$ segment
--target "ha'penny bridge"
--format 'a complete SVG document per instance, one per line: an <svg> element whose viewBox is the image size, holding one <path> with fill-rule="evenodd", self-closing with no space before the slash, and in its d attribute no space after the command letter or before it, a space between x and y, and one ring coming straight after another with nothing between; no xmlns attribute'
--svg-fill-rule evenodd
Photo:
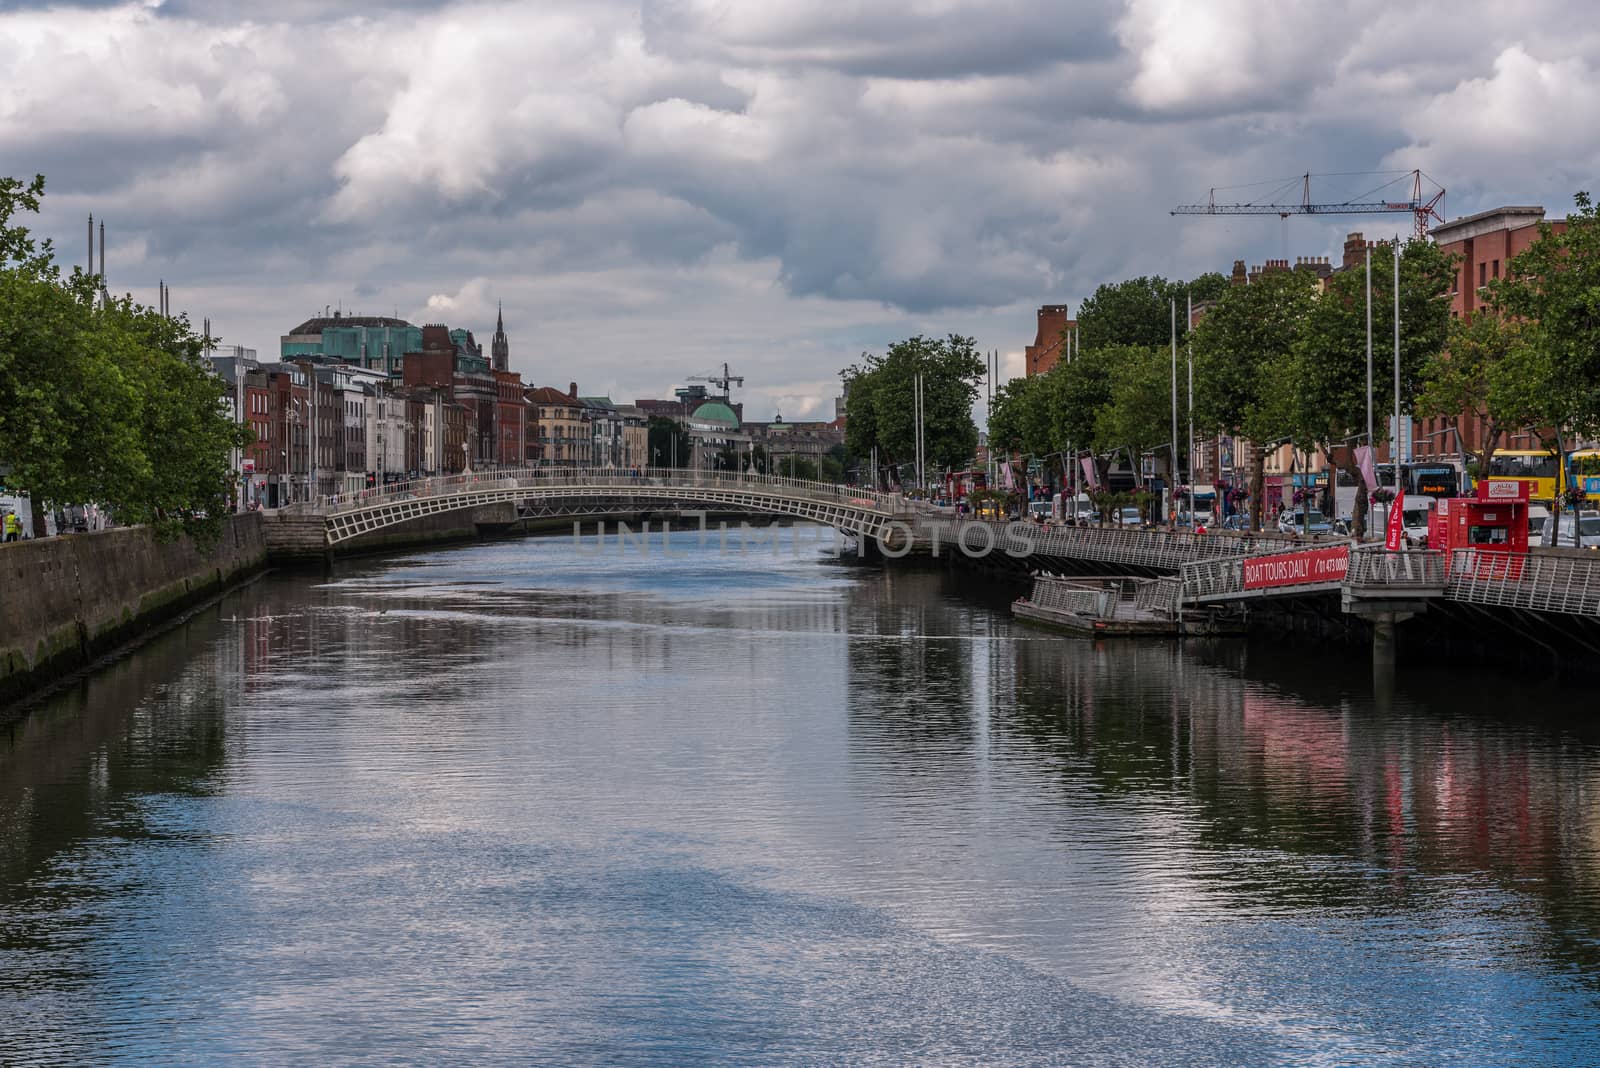
<svg viewBox="0 0 1600 1068"><path fill-rule="evenodd" d="M1208 534L1095 527L1052 527L970 519L892 493L777 476L673 469L532 468L429 478L292 506L267 514L268 548L279 557L328 555L431 518L499 506L524 521L669 520L695 514L797 520L830 526L850 538L862 556L934 556L1035 577L1031 595L1018 604L1019 615L1089 633L1115 631L1118 621L1146 623L1146 632L1221 633L1259 616L1292 628L1358 625L1371 632L1377 656L1392 655L1396 624L1430 616L1485 631L1506 630L1552 654L1600 654L1600 554L1575 550L1536 550L1515 557L1479 550L1386 552L1381 546L1334 538L1294 539L1276 534Z"/></svg>

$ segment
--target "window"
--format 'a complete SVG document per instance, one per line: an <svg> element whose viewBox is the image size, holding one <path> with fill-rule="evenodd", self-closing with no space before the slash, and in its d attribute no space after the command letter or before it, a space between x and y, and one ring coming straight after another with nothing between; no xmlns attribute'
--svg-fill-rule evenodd
<svg viewBox="0 0 1600 1068"><path fill-rule="evenodd" d="M1500 278L1500 261L1497 259L1492 261L1492 277L1496 279Z"/></svg>
<svg viewBox="0 0 1600 1068"><path fill-rule="evenodd" d="M1478 284L1480 288L1486 285L1486 280L1487 264L1483 263L1478 263Z"/></svg>

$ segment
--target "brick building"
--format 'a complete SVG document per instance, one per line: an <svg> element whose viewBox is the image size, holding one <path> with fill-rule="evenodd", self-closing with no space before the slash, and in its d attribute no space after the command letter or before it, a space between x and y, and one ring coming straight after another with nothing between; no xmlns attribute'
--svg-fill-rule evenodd
<svg viewBox="0 0 1600 1068"><path fill-rule="evenodd" d="M1431 236L1440 249L1459 258L1451 294L1451 317L1467 318L1481 309L1488 283L1505 276L1510 260L1537 240L1546 209L1541 206L1505 206L1458 219L1434 228ZM1465 414L1459 421L1460 445L1449 431L1452 420L1441 418L1422 419L1415 439L1417 456L1456 456L1463 449L1470 454L1482 448L1486 429L1481 419ZM1532 432L1522 431L1502 439L1500 446L1506 448L1540 448L1538 439ZM1565 222L1557 221L1551 224L1557 233L1565 230Z"/></svg>
<svg viewBox="0 0 1600 1068"><path fill-rule="evenodd" d="M1025 375L1030 376L1047 374L1067 352L1065 348L1067 332L1077 330L1077 321L1069 317L1069 305L1043 305L1038 311L1035 342L1025 347Z"/></svg>

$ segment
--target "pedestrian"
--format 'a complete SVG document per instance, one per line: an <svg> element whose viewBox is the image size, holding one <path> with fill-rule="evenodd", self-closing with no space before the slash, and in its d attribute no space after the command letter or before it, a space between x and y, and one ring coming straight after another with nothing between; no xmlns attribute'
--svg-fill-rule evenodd
<svg viewBox="0 0 1600 1068"><path fill-rule="evenodd" d="M14 511L7 511L0 527L3 531L5 542L15 542L21 537L21 525L20 520Z"/></svg>

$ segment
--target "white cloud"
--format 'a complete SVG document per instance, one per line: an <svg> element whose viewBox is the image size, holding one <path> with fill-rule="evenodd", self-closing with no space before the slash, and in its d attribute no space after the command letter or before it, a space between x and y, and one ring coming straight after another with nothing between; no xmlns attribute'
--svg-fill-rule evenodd
<svg viewBox="0 0 1600 1068"><path fill-rule="evenodd" d="M624 398L652 394L726 359L749 378L752 405L782 405L787 416L827 410L835 372L860 353L914 333L970 333L1017 369L1040 303L1078 302L1099 284L1142 273L1181 277L1277 255L1334 254L1341 231L1372 226L1362 220L1170 218L1168 208L1217 187L1295 173L1420 166L1450 187L1452 214L1539 197L1553 207L1593 179L1600 38L1581 9L1546 0L1519 8L1468 0L1445 20L1372 0L1217 3L1146 0L1063 5L1036 0L867 0L831 6L796 0L548 0L537 5L473 0L356 0L330 13L306 0L267 7L223 0L85 9L57 0L49 7L0 15L0 156L6 173L46 172L50 186L40 230L78 251L86 211L109 219L115 285L152 296L158 277L231 340L272 351L284 329L326 303L440 319L487 334L496 301L505 299L515 366L541 381L589 380Z"/></svg>
<svg viewBox="0 0 1600 1068"><path fill-rule="evenodd" d="M1404 124L1413 141L1391 154L1391 160L1424 159L1429 173L1462 176L1472 187L1502 191L1502 202L1519 202L1517 182L1528 192L1556 193L1562 197L1593 184L1600 159L1600 144L1580 132L1600 127L1600 71L1588 57L1540 58L1530 54L1519 42L1496 55L1490 74L1463 80L1449 90L1430 98L1406 115Z"/></svg>
<svg viewBox="0 0 1600 1068"><path fill-rule="evenodd" d="M1138 57L1138 68L1127 90L1138 105L1157 111L1185 113L1290 108L1311 88L1332 77L1343 47L1360 28L1361 7L1310 0L1250 0L1238 3L1197 3L1192 0L1130 0L1127 13L1117 26L1123 44Z"/></svg>

